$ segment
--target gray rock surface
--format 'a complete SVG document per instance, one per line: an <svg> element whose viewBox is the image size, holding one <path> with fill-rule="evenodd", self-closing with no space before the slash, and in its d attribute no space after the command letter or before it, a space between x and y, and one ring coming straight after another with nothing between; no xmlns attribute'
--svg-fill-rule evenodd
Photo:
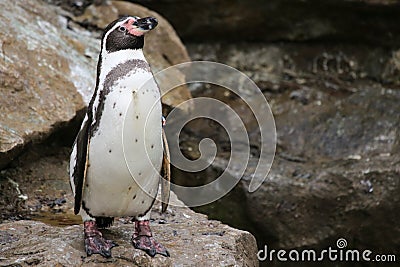
<svg viewBox="0 0 400 267"><path fill-rule="evenodd" d="M72 12L77 15L79 15L83 13L86 8L87 7L92 4L100 5L106 2L108 0L42 0L48 3L54 5L60 6L65 9Z"/></svg>
<svg viewBox="0 0 400 267"><path fill-rule="evenodd" d="M399 155L400 123L400 93L396 79L385 79L386 65L394 66L391 52L355 46L340 46L316 45L309 47L297 44L267 45L257 44L215 45L193 44L188 46L191 56L194 60L205 59L226 63L250 75L260 87L270 104L275 117L278 138L276 156L270 173L260 188L252 194L247 191L250 180L257 164L260 138L257 124L245 104L218 88L204 87L193 92L194 97L203 96L217 98L238 110L249 133L253 156L250 161L240 186L244 193L232 205L241 205L250 220L256 224L255 231L259 246L266 244L271 248L323 248L333 245L339 237L346 238L352 247L370 249L378 253L396 253L400 239L400 229L397 222L397 211L400 207ZM204 127L205 123L201 121L192 125L191 134L182 138L194 149L186 155L191 158L198 157L198 141L205 136L214 136L218 149L217 160L213 163L214 175L218 176L227 165L229 150L223 145L228 143L228 137L220 134L212 127ZM241 197L247 200L244 205ZM232 172L235 177L239 174Z"/></svg>
<svg viewBox="0 0 400 267"><path fill-rule="evenodd" d="M72 15L55 6L49 5L42 1L20 0L11 5L3 0L0 4L0 135L0 169L4 167L22 151L30 142L39 142L70 121L76 116L77 111L83 110L90 99L95 83L95 75L100 43L99 32L93 33L80 26L80 20ZM145 51L155 72L179 62L190 61L187 52L169 23L159 15L145 8L132 4L119 2L109 6L100 6L89 10L98 8L109 9L111 13L96 13L96 17L107 24L119 16L119 11L125 14L153 15L160 19L160 25L149 38L150 43ZM164 97L164 102L168 105L174 105L191 97L186 87L181 87ZM85 17L85 23L90 24L92 19Z"/></svg>
<svg viewBox="0 0 400 267"><path fill-rule="evenodd" d="M345 238L349 243L349 247L369 249L377 253L396 253L400 239L400 229L397 223L397 211L400 205L399 191L400 187L399 178L400 170L398 166L400 158L377 157L366 160L343 160L335 162L316 163L309 161L301 163L290 162L280 159L279 154L266 181L258 191L246 194L251 216L260 229L264 229L268 237L268 245L278 248L303 248L307 247L320 248L335 244L336 239ZM247 188L246 182L243 189Z"/></svg>
<svg viewBox="0 0 400 267"><path fill-rule="evenodd" d="M129 0L133 2L140 3L162 14L170 21L185 42L192 41L200 42L209 41L239 42L244 41L314 41L318 40L381 44L382 45L398 45L399 41L398 14L400 10L400 2L396 0L310 0L306 1L300 0L272 0L268 1L258 0L243 1L217 0L202 0L188 1L166 0Z"/></svg>

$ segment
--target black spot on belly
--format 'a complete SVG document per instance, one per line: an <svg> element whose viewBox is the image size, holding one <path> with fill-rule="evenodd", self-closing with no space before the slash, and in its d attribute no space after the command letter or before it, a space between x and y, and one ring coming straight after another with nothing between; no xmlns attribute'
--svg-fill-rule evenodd
<svg viewBox="0 0 400 267"><path fill-rule="evenodd" d="M109 153L113 152L111 151L113 150L109 149Z"/></svg>
<svg viewBox="0 0 400 267"><path fill-rule="evenodd" d="M140 118L138 117L140 116L136 115L136 119Z"/></svg>
<svg viewBox="0 0 400 267"><path fill-rule="evenodd" d="M132 189L132 186L131 186L127 189L130 190Z"/></svg>
<svg viewBox="0 0 400 267"><path fill-rule="evenodd" d="M115 108L116 104L116 102L113 103L113 108Z"/></svg>
<svg viewBox="0 0 400 267"><path fill-rule="evenodd" d="M122 113L119 113L119 116L122 116Z"/></svg>
<svg viewBox="0 0 400 267"><path fill-rule="evenodd" d="M138 142L138 139L135 139L135 142Z"/></svg>
<svg viewBox="0 0 400 267"><path fill-rule="evenodd" d="M144 204L144 200L142 200L141 203Z"/></svg>
<svg viewBox="0 0 400 267"><path fill-rule="evenodd" d="M136 197L136 195L134 195L133 198L134 200Z"/></svg>
<svg viewBox="0 0 400 267"><path fill-rule="evenodd" d="M139 172L139 176L143 175L141 174L143 173Z"/></svg>
<svg viewBox="0 0 400 267"><path fill-rule="evenodd" d="M154 148L154 144L152 144L151 147L152 150Z"/></svg>

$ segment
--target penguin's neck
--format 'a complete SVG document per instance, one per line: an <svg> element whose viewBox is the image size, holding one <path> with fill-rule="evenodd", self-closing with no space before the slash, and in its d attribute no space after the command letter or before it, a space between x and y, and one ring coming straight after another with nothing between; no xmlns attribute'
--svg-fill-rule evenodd
<svg viewBox="0 0 400 267"><path fill-rule="evenodd" d="M105 76L113 69L120 64L121 64L129 60L135 59L140 60L147 62L144 56L143 51L142 49L125 49L127 50L122 50L110 53L106 52L108 51L103 51L101 57L100 76L100 80L104 80Z"/></svg>

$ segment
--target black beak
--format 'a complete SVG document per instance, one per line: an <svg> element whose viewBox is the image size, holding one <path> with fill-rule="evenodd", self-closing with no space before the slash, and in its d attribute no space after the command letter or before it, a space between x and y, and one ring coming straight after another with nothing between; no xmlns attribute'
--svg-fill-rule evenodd
<svg viewBox="0 0 400 267"><path fill-rule="evenodd" d="M146 18L141 18L137 20L132 24L140 29L144 31L148 31L154 29L158 24L158 22L156 18L152 17L144 17Z"/></svg>

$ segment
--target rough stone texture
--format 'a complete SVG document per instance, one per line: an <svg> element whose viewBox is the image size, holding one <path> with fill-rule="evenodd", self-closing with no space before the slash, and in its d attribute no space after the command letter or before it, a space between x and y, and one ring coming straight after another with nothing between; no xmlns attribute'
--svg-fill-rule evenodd
<svg viewBox="0 0 400 267"><path fill-rule="evenodd" d="M247 1L211 0L182 1L178 0L130 0L146 6L160 13L169 19L185 42L190 41L202 42L207 41L310 41L318 40L354 42L361 43L366 42L385 45L398 45L399 41L398 14L400 10L400 1L340 0L327 0L323 1L315 0L304 1L300 0L274 0L270 1L256 0Z"/></svg>
<svg viewBox="0 0 400 267"><path fill-rule="evenodd" d="M267 44L263 43L237 43L233 44L217 43L213 44L207 43L187 43L187 47L193 60L205 60L221 62L234 67L243 72L256 82L261 89L278 92L304 87L309 83L315 87L319 86L329 91L354 91L352 82L356 81L367 80L377 81L383 84L400 84L400 53L398 48L386 48L362 44L332 44L316 43L312 44L298 43Z"/></svg>
<svg viewBox="0 0 400 267"><path fill-rule="evenodd" d="M397 222L397 211L400 205L400 198L398 193L400 189L399 177L400 173L399 164L399 157L377 157L366 160L349 159L340 161L319 163L311 162L296 163L280 159L279 154L268 177L262 187L254 193L246 193L251 216L260 228L264 229L268 237L268 245L278 248L324 247L335 244L336 238L345 238L349 243L349 247L370 249L377 253L397 253L400 242L400 229ZM247 183L243 186L247 189Z"/></svg>
<svg viewBox="0 0 400 267"><path fill-rule="evenodd" d="M234 204L248 211L247 215L255 225L259 247L266 244L271 248L323 248L334 245L339 237L347 238L350 247L370 249L377 253L397 253L400 242L400 229L397 222L397 211L400 207L399 189L400 161L399 146L400 106L400 92L394 71L388 80L384 74L388 65L395 67L392 56L397 52L361 46L339 46L315 45L308 47L297 44L267 45L258 44L216 45L187 45L193 60L216 60L238 68L253 78L268 100L275 117L278 139L276 157L270 173L258 191L251 193L247 192L249 182L256 167L260 141L259 131L255 120L247 110L245 104L219 88L205 87L193 91L193 97L203 96L217 98L238 110L249 133L252 154L242 184L244 202L239 196ZM205 136L213 136L218 148L217 158L213 163L215 177L226 167L230 149L225 147L228 137L220 134L214 127L204 127L205 121L192 125L189 134L183 135L181 143L192 147L192 152L184 154L191 158L198 157L198 141ZM187 174L182 174L183 178L191 180ZM235 177L239 174L232 172Z"/></svg>
<svg viewBox="0 0 400 267"><path fill-rule="evenodd" d="M170 258L159 256L152 258L143 252L133 248L130 239L134 225L129 220L121 218L111 227L104 231L106 237L117 242L119 246L112 249L113 257L108 259L98 255L86 256L83 245L82 225L76 225L63 227L50 225L35 221L22 221L0 224L0 254L0 265L5 266L15 264L22 266L36 265L41 266L96 266L100 264L104 266L233 266L259 266L256 256L257 250L255 239L250 233L234 229L217 221L208 221L206 216L194 212L187 208L171 207L165 215L159 214L157 207L153 212L151 226L156 239L166 246L171 254ZM173 193L171 203L182 205Z"/></svg>
<svg viewBox="0 0 400 267"><path fill-rule="evenodd" d="M92 4L100 5L106 2L108 0L43 0L47 3L49 3L55 5L60 6L65 9L72 12L77 15L79 15L83 13L87 6L88 6Z"/></svg>
<svg viewBox="0 0 400 267"><path fill-rule="evenodd" d="M207 216L194 212L185 206L172 193L171 202L166 214L160 214L161 203L156 202L153 208L151 227L156 238L166 246L171 254L171 258L166 258L159 255L152 259L143 252L134 249L130 242L130 238L133 231L133 225L128 218L117 218L113 227L105 231L107 237L117 242L119 246L113 249L113 258L105 259L98 255L86 257L83 245L83 229L80 216L73 215L73 199L69 186L67 169L68 165L69 147L62 147L66 138L61 131L57 136L53 136L44 144L37 145L13 162L11 168L4 170L0 173L0 207L3 224L0 224L0 266L6 266L18 263L22 266L36 265L41 266L96 266L100 263L109 266L258 266L256 240L250 233L232 228L217 221L207 220ZM14 221L12 220L29 218L35 221Z"/></svg>
<svg viewBox="0 0 400 267"><path fill-rule="evenodd" d="M250 233L234 229L217 221L210 221L203 215L198 214L186 208L174 209L166 215L153 214L154 220L151 224L155 238L166 246L171 254L170 258L159 256L152 258L141 251L134 249L130 241L133 229L133 223L121 219L108 229L104 231L106 237L117 242L119 246L112 249L113 257L108 260L99 255L86 256L83 244L83 225L76 225L64 227L54 226L34 221L21 221L10 223L0 224L0 241L2 245L0 249L1 255L0 262L2 266L18 263L22 266L36 265L41 266L96 266L101 263L105 266L215 266L259 266L255 256L257 252L255 239Z"/></svg>
<svg viewBox="0 0 400 267"><path fill-rule="evenodd" d="M67 20L59 15L55 16L56 10L52 8L47 8L35 1L17 1L13 6L3 0L0 4L0 47L0 90L1 94L0 101L0 168L6 164L28 143L47 135L58 126L72 119L77 111L83 108L84 104L77 90L84 90L93 83L87 81L93 78L91 71L91 62L83 56L86 44L90 46L95 44L94 40L67 29Z"/></svg>
<svg viewBox="0 0 400 267"><path fill-rule="evenodd" d="M41 141L55 130L75 117L77 111L82 110L89 101L94 88L96 67L100 47L99 33L92 33L82 27L72 19L72 15L58 8L39 1L20 0L13 5L3 1L0 4L0 139L0 169L3 168L24 149L28 143ZM148 14L156 16L160 21L159 30L154 30L153 35L149 35L149 44L146 53L149 61L156 71L174 64L189 60L186 50L168 22L159 15L136 5L120 3L115 3L111 10L116 10L113 17L106 13L96 13L97 17L105 23L111 22L118 14L117 6L124 13L133 13L137 11L142 15ZM168 105L174 105L191 97L186 87L180 87L162 99ZM88 24L90 19L85 19Z"/></svg>
<svg viewBox="0 0 400 267"><path fill-rule="evenodd" d="M62 227L50 225L35 221L22 221L0 224L0 234L1 252L0 262L1 266L11 265L17 263L21 266L35 265L40 266L96 266L100 264L104 266L247 266L258 266L256 255L257 251L255 239L250 233L234 229L217 221L208 221L205 215L198 214L187 208L171 208L166 215L161 215L157 212L153 212L153 221L151 225L154 234L158 241L165 245L171 254L170 258L163 257L158 255L153 259L141 251L134 249L130 241L134 225L126 219L120 219L110 228L104 231L106 237L117 242L119 246L112 249L113 257L108 259L98 255L86 256L83 245L83 225L77 225ZM178 201L173 195L173 201Z"/></svg>

